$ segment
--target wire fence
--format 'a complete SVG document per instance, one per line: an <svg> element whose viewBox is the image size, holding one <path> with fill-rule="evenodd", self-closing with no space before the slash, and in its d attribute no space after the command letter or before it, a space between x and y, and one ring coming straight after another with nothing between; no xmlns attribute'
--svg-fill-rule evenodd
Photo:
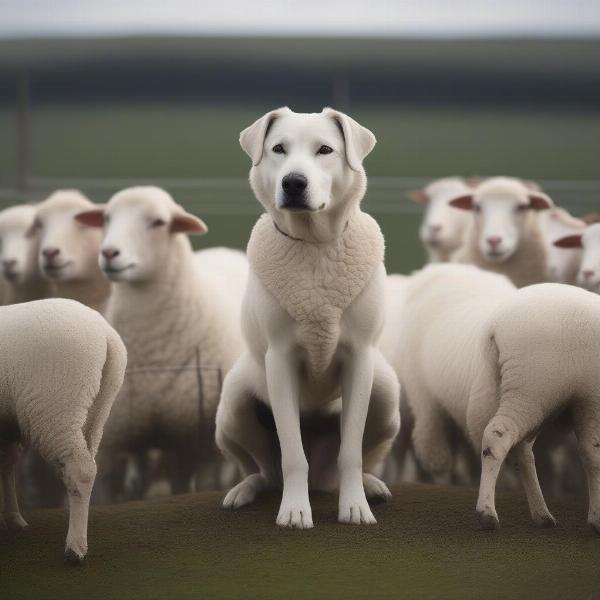
<svg viewBox="0 0 600 600"><path fill-rule="evenodd" d="M0 206L4 207L12 204L39 201L56 189L75 188L80 189L94 200L101 202L106 201L115 192L126 187L137 185L157 185L171 191L179 203L191 210L206 215L257 215L262 211L253 196L246 178L166 178L159 179L121 178L89 178L29 176L23 190L0 188ZM422 187L432 179L419 177L370 177L365 204L368 210L378 214L388 215L419 213L422 209L407 198L408 191ZM576 214L600 209L600 180L560 179L537 179L539 183L558 205L564 206Z"/></svg>

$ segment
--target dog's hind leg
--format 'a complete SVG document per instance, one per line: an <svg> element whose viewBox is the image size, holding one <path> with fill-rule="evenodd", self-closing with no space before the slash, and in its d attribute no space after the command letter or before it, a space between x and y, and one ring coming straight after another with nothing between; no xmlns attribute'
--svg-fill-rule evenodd
<svg viewBox="0 0 600 600"><path fill-rule="evenodd" d="M400 414L399 405L400 389L396 374L382 356L376 353L373 385L363 440L363 482L367 498L371 501L384 501L392 496L386 484L373 474L379 473L382 465L389 453L400 428Z"/></svg>
<svg viewBox="0 0 600 600"><path fill-rule="evenodd" d="M275 436L261 424L256 414L254 393L250 383L252 379L252 365L247 357L241 357L224 379L222 393L216 419L216 443L223 454L237 465L243 477L242 481L231 489L226 496L223 503L223 507L237 509L254 501L259 493L265 489L276 486L280 477L278 473L278 455Z"/></svg>

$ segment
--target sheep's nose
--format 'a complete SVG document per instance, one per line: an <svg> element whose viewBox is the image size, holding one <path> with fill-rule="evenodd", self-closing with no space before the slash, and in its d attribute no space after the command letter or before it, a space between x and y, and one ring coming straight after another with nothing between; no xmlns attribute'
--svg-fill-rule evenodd
<svg viewBox="0 0 600 600"><path fill-rule="evenodd" d="M116 257L120 254L120 250L114 247L107 247L102 249L102 255L103 255L105 259L109 260L109 261Z"/></svg>
<svg viewBox="0 0 600 600"><path fill-rule="evenodd" d="M306 190L308 183L307 178L301 174L295 173L290 173L283 178L282 183L282 187L286 194L293 197L295 196L299 196Z"/></svg>
<svg viewBox="0 0 600 600"><path fill-rule="evenodd" d="M59 248L51 247L52 248L47 248L43 249L42 253L45 258L50 260L54 258L60 254L60 250Z"/></svg>
<svg viewBox="0 0 600 600"><path fill-rule="evenodd" d="M502 238L499 236L491 236L486 239L486 240L489 245L493 248L495 248L502 242Z"/></svg>
<svg viewBox="0 0 600 600"><path fill-rule="evenodd" d="M589 280L595 273L595 271L590 269L587 269L582 271L582 276L585 280Z"/></svg>
<svg viewBox="0 0 600 600"><path fill-rule="evenodd" d="M7 270L12 268L17 265L15 264L17 263L16 259L4 259L3 258L2 263L3 268Z"/></svg>

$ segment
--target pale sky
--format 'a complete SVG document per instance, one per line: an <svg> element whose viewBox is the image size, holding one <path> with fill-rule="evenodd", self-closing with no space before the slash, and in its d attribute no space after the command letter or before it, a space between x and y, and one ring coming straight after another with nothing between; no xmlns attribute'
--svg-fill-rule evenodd
<svg viewBox="0 0 600 600"><path fill-rule="evenodd" d="M555 35L600 35L600 0L54 0L0 0L0 37L115 35L145 34L194 35L332 35L440 37L503 35L527 35L532 36Z"/></svg>

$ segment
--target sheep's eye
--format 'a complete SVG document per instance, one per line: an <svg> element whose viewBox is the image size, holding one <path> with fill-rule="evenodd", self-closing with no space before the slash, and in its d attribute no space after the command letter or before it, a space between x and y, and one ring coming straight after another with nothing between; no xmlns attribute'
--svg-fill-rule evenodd
<svg viewBox="0 0 600 600"><path fill-rule="evenodd" d="M272 151L277 154L285 154L285 152L284 148L282 144L275 144L277 145L273 146Z"/></svg>
<svg viewBox="0 0 600 600"><path fill-rule="evenodd" d="M151 227L154 228L162 227L162 226L166 225L166 221L162 220L164 219L157 218L159 219L154 219L151 224Z"/></svg>
<svg viewBox="0 0 600 600"><path fill-rule="evenodd" d="M516 211L519 212L524 212L528 210L529 208L529 206L527 205L519 205L516 207Z"/></svg>
<svg viewBox="0 0 600 600"><path fill-rule="evenodd" d="M330 147L326 145L322 145L319 149L317 153L322 155L331 154L333 151L334 150Z"/></svg>
<svg viewBox="0 0 600 600"><path fill-rule="evenodd" d="M481 211L482 210L480 205L476 204L474 204L473 207L474 212L480 213Z"/></svg>

